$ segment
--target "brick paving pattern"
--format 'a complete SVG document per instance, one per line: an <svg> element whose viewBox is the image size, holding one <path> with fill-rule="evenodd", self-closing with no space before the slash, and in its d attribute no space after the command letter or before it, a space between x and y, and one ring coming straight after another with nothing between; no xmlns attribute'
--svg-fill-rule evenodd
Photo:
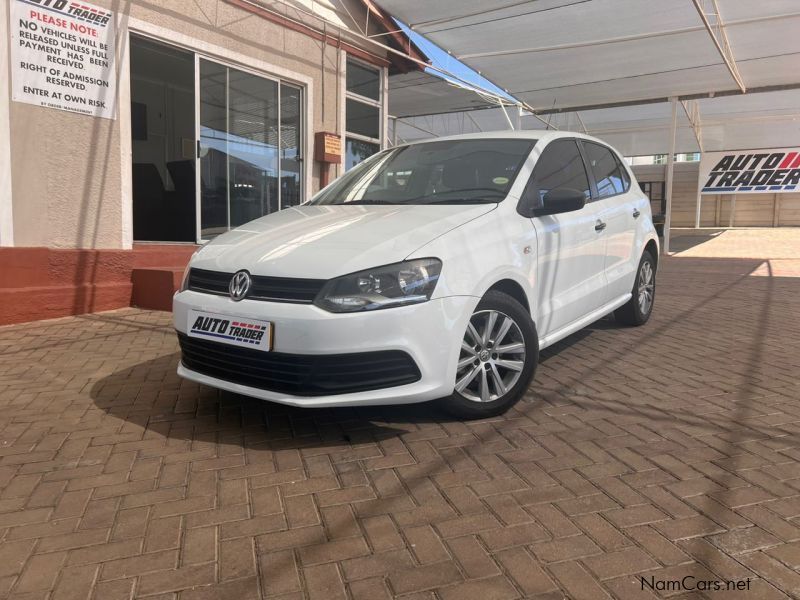
<svg viewBox="0 0 800 600"><path fill-rule="evenodd" d="M176 378L177 345L168 314L131 309L0 329L0 598L66 598L235 599L264 598L501 600L515 598L789 598L800 594L800 278L755 276L761 261L670 258L663 262L654 316L646 327L632 330L605 320L544 351L534 386L517 408L500 419L458 422L427 406L301 411L228 396ZM643 591L639 575L661 581L686 577L751 580L750 591L723 594Z"/></svg>
<svg viewBox="0 0 800 600"><path fill-rule="evenodd" d="M736 229L704 228L700 229L678 228L672 230L670 251L682 257L701 258L736 258L781 260L786 259L800 259L800 227L783 227L781 228L740 228Z"/></svg>

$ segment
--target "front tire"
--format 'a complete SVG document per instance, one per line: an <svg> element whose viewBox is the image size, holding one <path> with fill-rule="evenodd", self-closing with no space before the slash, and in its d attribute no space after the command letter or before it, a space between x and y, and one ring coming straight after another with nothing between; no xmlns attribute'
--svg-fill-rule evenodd
<svg viewBox="0 0 800 600"><path fill-rule="evenodd" d="M456 376L456 385L452 395L441 400L444 408L456 417L467 419L485 418L502 414L519 401L533 378L538 360L538 337L535 326L528 311L512 297L497 291L489 291L479 303L472 316L463 337Z"/></svg>
<svg viewBox="0 0 800 600"><path fill-rule="evenodd" d="M631 299L624 305L615 311L614 315L618 323L631 326L642 326L650 319L655 298L656 270L655 259L649 251L645 250L640 261L633 286Z"/></svg>

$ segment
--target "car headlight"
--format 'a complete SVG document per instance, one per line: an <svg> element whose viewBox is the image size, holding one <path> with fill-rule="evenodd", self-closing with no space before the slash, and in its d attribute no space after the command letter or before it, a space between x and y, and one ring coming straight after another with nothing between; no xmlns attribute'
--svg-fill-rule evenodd
<svg viewBox="0 0 800 600"><path fill-rule="evenodd" d="M374 310L424 302L429 300L436 286L441 270L442 264L440 260L433 258L412 260L362 271L330 280L324 286L314 301L317 306L331 312L341 313Z"/></svg>

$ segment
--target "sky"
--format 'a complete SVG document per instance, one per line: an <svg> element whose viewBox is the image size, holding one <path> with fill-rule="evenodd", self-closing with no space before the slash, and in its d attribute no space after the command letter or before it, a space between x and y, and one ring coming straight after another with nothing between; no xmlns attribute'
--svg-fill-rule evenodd
<svg viewBox="0 0 800 600"><path fill-rule="evenodd" d="M448 71L465 81L513 101L511 96L454 57L426 38L410 29L403 23L395 19L399 26L430 60L433 65ZM425 70L442 77L442 74L429 68Z"/></svg>

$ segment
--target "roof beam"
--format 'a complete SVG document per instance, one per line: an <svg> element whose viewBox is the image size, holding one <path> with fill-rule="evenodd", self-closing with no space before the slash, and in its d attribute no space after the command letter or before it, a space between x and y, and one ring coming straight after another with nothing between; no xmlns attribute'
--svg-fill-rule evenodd
<svg viewBox="0 0 800 600"><path fill-rule="evenodd" d="M584 133L588 135L590 133L589 132L585 124L578 111L575 111L575 115Z"/></svg>
<svg viewBox="0 0 800 600"><path fill-rule="evenodd" d="M483 130L481 127L470 113L471 112L466 112L463 114L465 114L477 129L479 132L483 132Z"/></svg>
<svg viewBox="0 0 800 600"><path fill-rule="evenodd" d="M505 105L501 104L501 108L506 119L508 123L510 131L511 130L515 130L514 124L512 122L506 110Z"/></svg>
<svg viewBox="0 0 800 600"><path fill-rule="evenodd" d="M569 106L547 109L532 109L539 115L546 115L552 113L558 113L593 110L608 108L612 108L670 102L670 97L657 97L651 98L589 105ZM741 90L737 89L731 90L712 91L682 95L677 98L680 100L687 100L720 97L735 95L741 95ZM773 85L747 89L747 94L762 93L800 89L800 83L793 83L791 84Z"/></svg>
<svg viewBox="0 0 800 600"><path fill-rule="evenodd" d="M731 48L728 39L724 24L720 15L717 0L708 0L712 7L712 12L706 13L702 5L705 0L692 0L692 1L702 20L718 51L722 57L731 75L742 93L747 92L745 84L740 74ZM713 19L713 24L709 18Z"/></svg>
<svg viewBox="0 0 800 600"><path fill-rule="evenodd" d="M502 50L463 54L455 56L460 60L521 54L549 52L554 51L576 49L588 47L622 43L678 35L701 31L708 26L700 25L675 29L640 33L610 38L594 39L553 45ZM727 26L750 24L792 18L800 16L800 12L791 12L750 17L728 22Z"/></svg>
<svg viewBox="0 0 800 600"><path fill-rule="evenodd" d="M403 124L420 131L434 137L438 137L440 135L430 130L411 123L406 120L408 118L401 118L397 117L395 121L396 125L398 120ZM419 118L417 117L409 117L412 118Z"/></svg>
<svg viewBox="0 0 800 600"><path fill-rule="evenodd" d="M516 1L506 4L455 15L450 15L434 19L409 23L409 27L413 30L432 27L438 25L451 24L452 22L474 17L484 16L520 6L531 4L531 0L516 0ZM564 4L526 12L521 15L517 14L500 18L512 19L520 16L553 10L587 2L592 0L575 0L571 1L565 0ZM483 23L483 21L478 21L469 23L465 26L470 26ZM455 28L450 26L448 29Z"/></svg>
<svg viewBox="0 0 800 600"><path fill-rule="evenodd" d="M687 118L693 129L698 146L701 152L703 152L702 131L700 117L700 110L698 101L696 100L681 100L681 104L687 117Z"/></svg>

